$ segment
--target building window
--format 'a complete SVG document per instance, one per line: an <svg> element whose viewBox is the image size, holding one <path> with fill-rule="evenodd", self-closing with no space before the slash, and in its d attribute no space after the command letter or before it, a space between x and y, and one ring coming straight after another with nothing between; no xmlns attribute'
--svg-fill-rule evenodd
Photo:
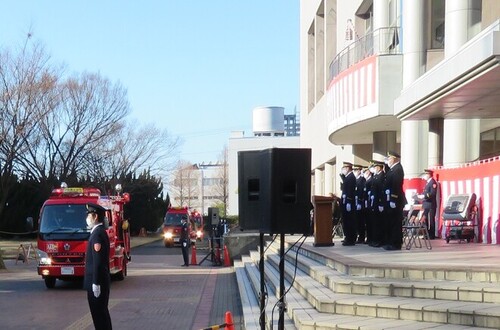
<svg viewBox="0 0 500 330"><path fill-rule="evenodd" d="M431 49L443 49L444 47L445 20L445 0L432 0L431 5Z"/></svg>
<svg viewBox="0 0 500 330"><path fill-rule="evenodd" d="M497 128L481 133L480 146L480 154L482 159L488 158L500 155L500 128Z"/></svg>

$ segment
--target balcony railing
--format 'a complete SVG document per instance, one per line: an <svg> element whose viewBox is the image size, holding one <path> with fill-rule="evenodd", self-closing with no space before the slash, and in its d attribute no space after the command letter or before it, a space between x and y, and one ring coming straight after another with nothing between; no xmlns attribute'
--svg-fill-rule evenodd
<svg viewBox="0 0 500 330"><path fill-rule="evenodd" d="M391 27L389 28L382 28L372 32L355 41L338 53L334 60L331 63L329 69L330 74L329 81L333 80L336 76L353 65L372 55L400 54L399 35L399 27Z"/></svg>

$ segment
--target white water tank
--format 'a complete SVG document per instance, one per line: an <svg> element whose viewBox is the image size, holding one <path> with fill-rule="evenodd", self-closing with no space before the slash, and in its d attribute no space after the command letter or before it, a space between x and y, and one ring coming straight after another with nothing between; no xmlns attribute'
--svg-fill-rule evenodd
<svg viewBox="0 0 500 330"><path fill-rule="evenodd" d="M268 136L280 135L284 135L284 108L275 106L269 106L267 107L258 107L253 109L253 132L255 136L270 135Z"/></svg>

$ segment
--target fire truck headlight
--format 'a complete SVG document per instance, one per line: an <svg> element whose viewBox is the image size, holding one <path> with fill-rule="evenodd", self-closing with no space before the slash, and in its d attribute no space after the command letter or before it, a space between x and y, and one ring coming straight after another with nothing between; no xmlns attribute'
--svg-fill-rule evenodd
<svg viewBox="0 0 500 330"><path fill-rule="evenodd" d="M198 230L196 233L197 238L201 238L202 236L202 231Z"/></svg>
<svg viewBox="0 0 500 330"><path fill-rule="evenodd" d="M40 258L40 265L51 265L52 261L50 257L44 257Z"/></svg>
<svg viewBox="0 0 500 330"><path fill-rule="evenodd" d="M167 232L165 233L164 234L164 238L167 239L172 239L173 236L171 232Z"/></svg>
<svg viewBox="0 0 500 330"><path fill-rule="evenodd" d="M42 265L51 265L52 261L48 254L44 251L40 250L37 250L37 251L39 258L39 264Z"/></svg>

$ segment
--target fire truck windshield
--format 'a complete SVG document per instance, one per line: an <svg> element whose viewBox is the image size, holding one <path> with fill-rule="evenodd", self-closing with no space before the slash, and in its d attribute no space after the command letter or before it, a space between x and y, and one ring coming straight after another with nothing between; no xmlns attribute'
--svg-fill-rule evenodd
<svg viewBox="0 0 500 330"><path fill-rule="evenodd" d="M86 209L84 204L66 204L62 205L45 205L41 214L40 227L39 231L41 236L47 239L53 239L54 234L57 238L78 239L88 237L89 233L86 223Z"/></svg>
<svg viewBox="0 0 500 330"><path fill-rule="evenodd" d="M187 217L187 215L186 214L176 213L167 213L165 217L164 225L181 225L181 222L182 216Z"/></svg>

